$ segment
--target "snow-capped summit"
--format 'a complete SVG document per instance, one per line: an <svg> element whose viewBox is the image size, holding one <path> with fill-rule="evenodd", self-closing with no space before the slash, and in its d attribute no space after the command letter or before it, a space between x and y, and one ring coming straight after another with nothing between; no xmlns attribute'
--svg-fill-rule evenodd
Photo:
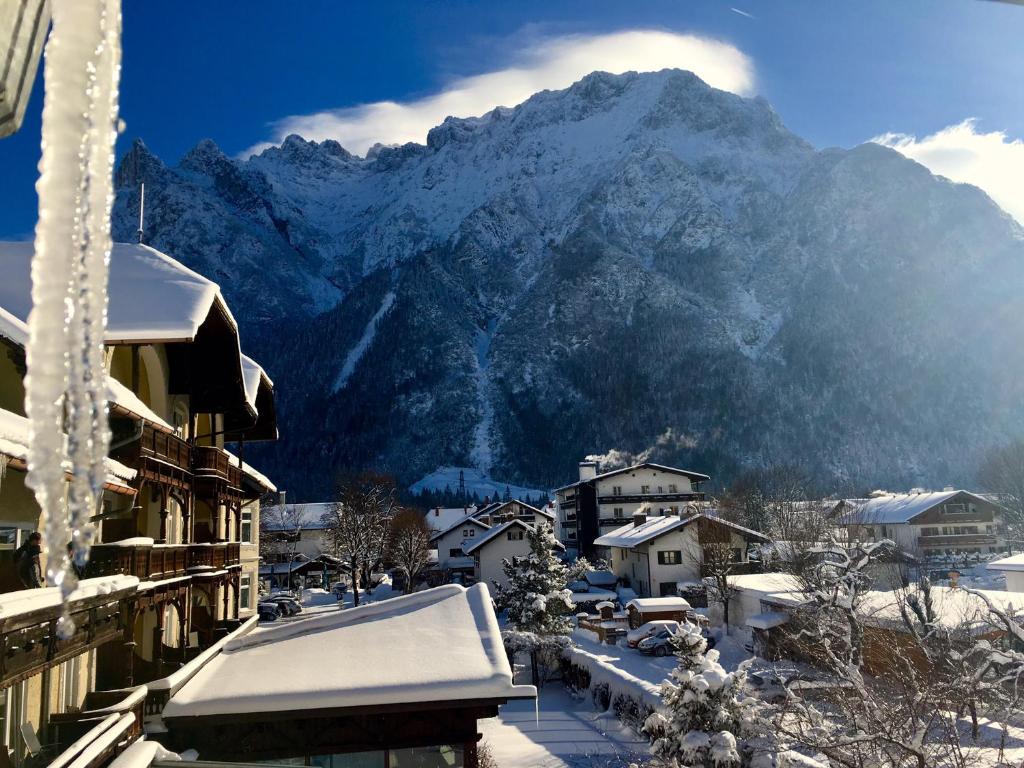
<svg viewBox="0 0 1024 768"><path fill-rule="evenodd" d="M530 487L555 486L572 474L579 456L611 449L642 451L668 428L688 437L678 454L661 457L723 476L746 464L801 461L820 474L894 485L967 482L984 447L1023 430L1024 363L1018 286L1024 278L1024 234L981 190L943 180L891 150L875 145L819 151L788 130L767 102L712 89L688 71L591 75L566 89L538 93L523 103L470 118L448 118L420 144L375 148L360 159L333 141L313 142L294 136L242 162L203 142L169 169L137 145L120 168L114 234L125 238L136 231L139 180L147 183L146 240L222 284L282 393L283 446L275 473L294 494L324 492L336 467L381 466L411 482L442 466L472 466Z"/></svg>

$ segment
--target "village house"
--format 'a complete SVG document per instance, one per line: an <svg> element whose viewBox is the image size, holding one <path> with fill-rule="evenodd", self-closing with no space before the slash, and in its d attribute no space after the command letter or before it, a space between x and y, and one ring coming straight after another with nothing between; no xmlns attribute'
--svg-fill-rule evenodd
<svg viewBox="0 0 1024 768"><path fill-rule="evenodd" d="M1005 588L1007 592L1024 593L1024 554L1018 554L989 562L986 566L988 570L1000 572L1005 576Z"/></svg>
<svg viewBox="0 0 1024 768"><path fill-rule="evenodd" d="M579 479L575 482L554 490L557 517L556 536L570 549L589 558L596 555L595 539L628 523L641 508L652 513L681 514L691 503L704 501L704 494L699 491L700 484L711 478L703 474L647 462L601 473L597 461L579 462Z"/></svg>
<svg viewBox="0 0 1024 768"><path fill-rule="evenodd" d="M528 536L534 526L517 517L496 525L475 538L464 543L464 553L473 558L474 566L473 576L476 582L487 584L492 590L509 585L503 569L503 560L527 556L531 550ZM562 545L556 541L555 546L562 550Z"/></svg>
<svg viewBox="0 0 1024 768"><path fill-rule="evenodd" d="M262 510L261 521L261 536L264 546L264 563L275 562L281 563L295 560L298 555L305 560L315 560L325 553L323 533L327 526L324 521L324 516L333 506L332 502L268 505Z"/></svg>
<svg viewBox="0 0 1024 768"><path fill-rule="evenodd" d="M454 523L475 512L478 508L474 505L467 505L458 507L444 508L439 506L429 509L425 514L425 521L433 533L440 533L449 529Z"/></svg>
<svg viewBox="0 0 1024 768"><path fill-rule="evenodd" d="M118 726L106 736L110 750L141 734L144 689L136 688L181 668L255 613L260 497L275 486L244 461L244 444L277 438L273 384L257 363L241 354L237 326L217 286L156 250L140 245L115 244L110 261L108 327L105 335L111 444L97 537L79 589L71 597L76 630L71 639L57 641L54 632L61 609L58 588L27 589L14 577L13 550L40 526L40 510L25 482L29 435L24 400L26 321L32 304L29 280L32 243L2 243L0 251L0 431L0 459L6 471L0 482L0 539L3 543L0 637L4 661L0 668L0 731L6 760L18 767L42 744L54 755L95 725L97 708L121 713ZM240 445L235 454L226 449L227 442Z"/></svg>
<svg viewBox="0 0 1024 768"><path fill-rule="evenodd" d="M650 517L643 511L637 511L631 522L597 538L594 543L620 581L633 589L639 597L677 595L680 582L699 582L706 573L704 557L706 547L726 544L732 552L736 572L760 565L748 562L748 549L751 544L769 541L763 534L703 513L677 515L671 513Z"/></svg>
<svg viewBox="0 0 1024 768"><path fill-rule="evenodd" d="M554 511L547 508L540 509L519 500L502 501L484 505L473 514L474 518L491 526L506 522L513 519L520 520L531 525L544 523L553 525L555 518Z"/></svg>
<svg viewBox="0 0 1024 768"><path fill-rule="evenodd" d="M476 510L453 522L447 529L432 535L430 542L437 552L437 562L438 578L447 581L456 576L464 580L473 577L475 563L472 557L466 554L465 547L490 530L490 526L475 518Z"/></svg>
<svg viewBox="0 0 1024 768"><path fill-rule="evenodd" d="M922 557L946 556L968 554L991 554L1006 550L1004 509L990 500L963 490L947 489L940 492L920 492L897 494L879 494L865 500L846 500L837 506L835 520L847 530L849 541L865 541L892 540L900 550Z"/></svg>

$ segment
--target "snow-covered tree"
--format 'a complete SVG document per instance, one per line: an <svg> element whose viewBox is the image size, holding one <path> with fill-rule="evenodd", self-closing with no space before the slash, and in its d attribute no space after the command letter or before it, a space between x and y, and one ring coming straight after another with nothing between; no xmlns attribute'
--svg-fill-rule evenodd
<svg viewBox="0 0 1024 768"><path fill-rule="evenodd" d="M570 591L566 588L568 572L565 566L554 554L556 543L549 525L531 526L527 534L530 550L528 555L503 559L503 569L508 585L497 587L497 603L501 609L506 610L510 625L516 630L541 635L568 635L572 629L571 617L573 610Z"/></svg>
<svg viewBox="0 0 1024 768"><path fill-rule="evenodd" d="M741 766L770 765L775 751L763 713L768 706L743 695L747 666L741 665L735 672L727 672L719 662L719 652L708 649L699 628L685 622L671 641L678 664L662 687L663 711L648 716L644 729L652 740L652 751L664 764L673 768L737 768Z"/></svg>

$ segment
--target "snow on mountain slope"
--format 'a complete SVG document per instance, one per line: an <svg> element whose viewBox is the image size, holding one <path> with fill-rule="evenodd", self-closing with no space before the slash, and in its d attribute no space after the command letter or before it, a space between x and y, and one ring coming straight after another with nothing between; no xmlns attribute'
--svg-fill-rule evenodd
<svg viewBox="0 0 1024 768"><path fill-rule="evenodd" d="M361 159L334 142L312 143L295 136L245 162L230 159L204 140L175 167L167 167L138 144L121 163L115 221L117 236L131 239L136 225L139 181L147 182L147 240L221 283L243 327L243 337L276 380L281 400L282 442L260 458L296 498L325 493L339 467L381 466L411 482L440 466L473 466L537 488L567 480L580 456L613 448L640 451L668 428L693 438L670 457L724 479L743 466L800 461L823 478L880 485L968 482L981 450L1024 430L1024 346L1016 316L1024 302L1011 288L1024 278L1022 230L977 189L934 177L922 167L879 145L817 151L785 128L767 103L714 90L689 73L669 70L650 74L592 74L564 91L542 92L516 107L469 119L449 119L429 133L427 144L375 149Z"/></svg>

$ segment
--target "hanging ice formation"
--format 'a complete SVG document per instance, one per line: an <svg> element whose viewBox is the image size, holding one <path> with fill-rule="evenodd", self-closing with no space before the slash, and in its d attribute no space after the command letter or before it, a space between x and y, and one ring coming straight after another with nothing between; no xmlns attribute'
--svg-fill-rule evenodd
<svg viewBox="0 0 1024 768"><path fill-rule="evenodd" d="M77 581L65 549L71 541L75 561L84 566L95 531L90 521L100 501L105 474L104 462L109 445L103 352L107 305L107 277L110 249L110 214L113 197L112 177L117 126L121 20L120 0L52 0L52 28L45 51L45 89L42 119L42 151L38 184L39 212L32 265L32 299L27 350L26 407L31 429L27 482L33 490L43 513L47 584L61 587L65 610L58 624L58 635L65 639L75 631L66 606ZM66 469L72 474L65 508Z"/></svg>

